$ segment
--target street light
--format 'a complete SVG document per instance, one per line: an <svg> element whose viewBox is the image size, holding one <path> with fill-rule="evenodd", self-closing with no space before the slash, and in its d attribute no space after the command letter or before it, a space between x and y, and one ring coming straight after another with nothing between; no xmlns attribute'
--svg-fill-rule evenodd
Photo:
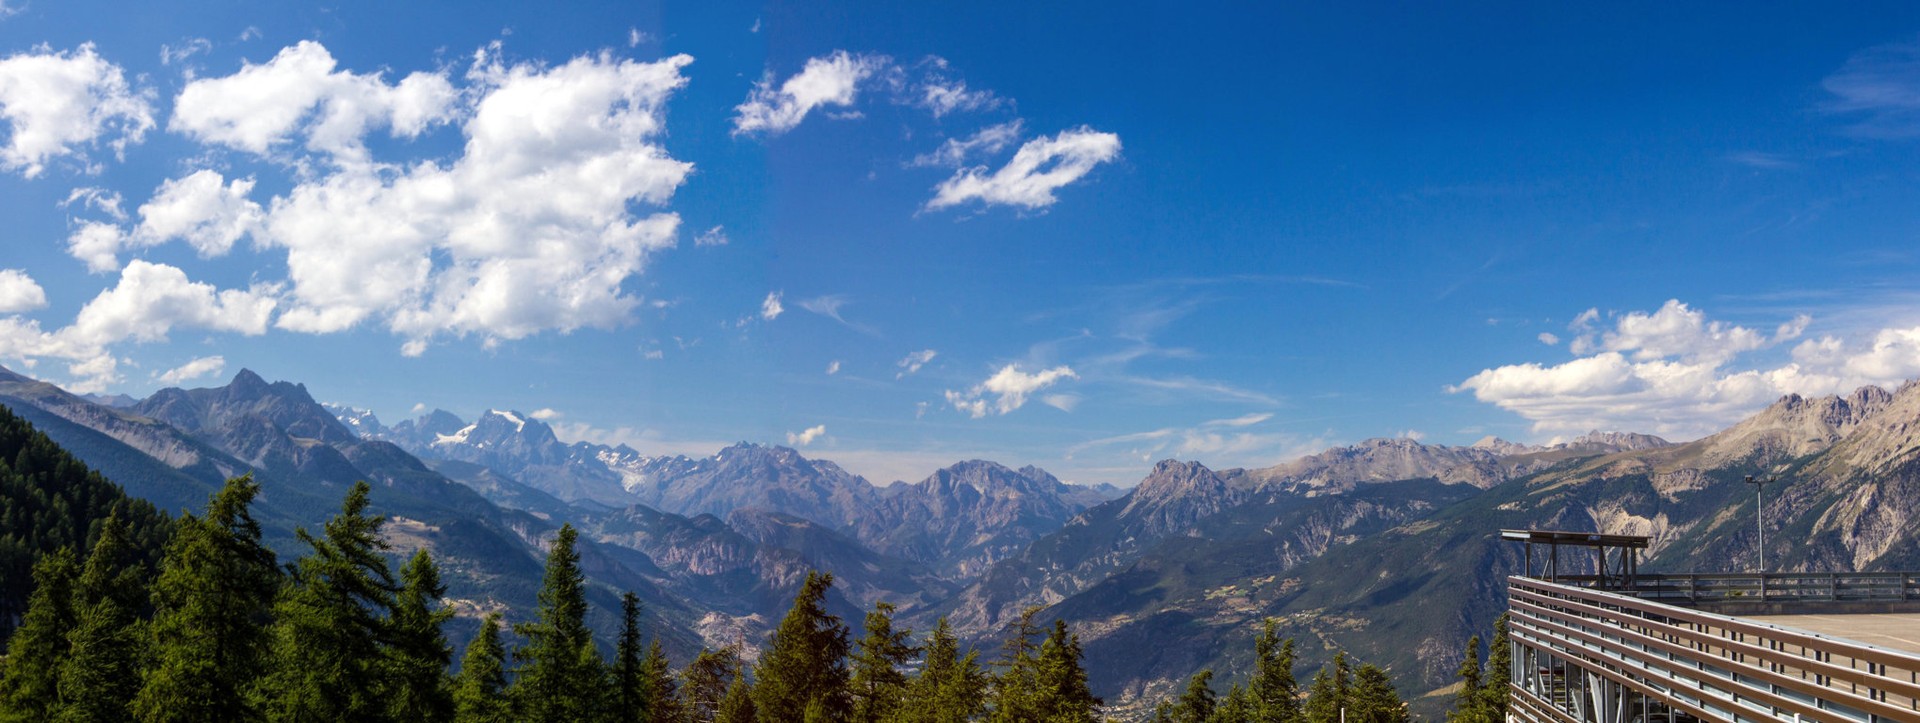
<svg viewBox="0 0 1920 723"><path fill-rule="evenodd" d="M1777 481L1777 478L1758 478L1748 474L1745 478L1746 483L1754 485L1756 493L1756 526L1759 544L1757 553L1759 563L1758 572L1764 575L1765 567L1764 544L1764 527L1762 497L1761 492L1765 484Z"/></svg>

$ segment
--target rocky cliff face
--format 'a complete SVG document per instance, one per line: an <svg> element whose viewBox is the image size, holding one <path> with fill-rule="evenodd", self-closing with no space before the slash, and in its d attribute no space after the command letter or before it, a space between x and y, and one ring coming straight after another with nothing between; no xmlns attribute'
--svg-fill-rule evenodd
<svg viewBox="0 0 1920 723"><path fill-rule="evenodd" d="M1034 540L1057 529L1099 497L1061 481L1032 465L1016 471L994 462L972 460L940 470L921 482L892 488L852 524L853 534L878 551L930 565L946 579L969 579L979 575L992 564L1018 553Z"/></svg>

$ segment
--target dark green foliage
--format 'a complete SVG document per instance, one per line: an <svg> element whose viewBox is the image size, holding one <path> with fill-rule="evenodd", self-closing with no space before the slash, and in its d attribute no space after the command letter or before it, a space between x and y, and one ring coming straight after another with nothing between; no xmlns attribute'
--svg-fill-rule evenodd
<svg viewBox="0 0 1920 723"><path fill-rule="evenodd" d="M653 723L684 723L688 720L686 706L670 663L663 651L660 643L658 639L652 642L642 666L647 688L651 695L649 712Z"/></svg>
<svg viewBox="0 0 1920 723"><path fill-rule="evenodd" d="M958 644L945 617L939 619L925 647L925 655L919 673L909 684L901 706L895 710L889 720L898 723L960 723L974 719L984 712L989 679L978 663L978 651L968 651L964 657L959 655Z"/></svg>
<svg viewBox="0 0 1920 723"><path fill-rule="evenodd" d="M401 589L396 597L389 625L389 647L387 651L387 706L391 719L401 721L437 722L451 720L454 710L451 687L446 672L452 652L441 626L455 614L451 608L436 607L447 591L427 550L421 548L401 570Z"/></svg>
<svg viewBox="0 0 1920 723"><path fill-rule="evenodd" d="M1211 720L1214 723L1242 723L1256 719L1253 703L1247 689L1236 684L1231 686L1227 695L1221 699Z"/></svg>
<svg viewBox="0 0 1920 723"><path fill-rule="evenodd" d="M505 666L506 653L501 640L501 623L498 613L488 615L474 640L468 646L462 660L462 667L454 686L455 720L461 723L506 723L514 719L508 698Z"/></svg>
<svg viewBox="0 0 1920 723"><path fill-rule="evenodd" d="M1503 613L1494 623L1494 635L1486 668L1482 668L1478 659L1479 637L1475 636L1469 640L1458 674L1461 680L1461 688L1456 696L1454 708L1447 712L1447 720L1456 723L1495 723L1505 720L1508 695L1507 684L1511 662L1511 646L1506 634L1507 615Z"/></svg>
<svg viewBox="0 0 1920 723"><path fill-rule="evenodd" d="M252 687L265 659L270 606L281 579L272 552L260 544L260 527L248 510L259 489L250 477L233 478L212 498L204 518L184 517L178 524L153 588L152 601L155 610L150 641L151 659L142 676L142 687L133 704L135 718L144 721L227 721L256 719L259 715L242 693Z"/></svg>
<svg viewBox="0 0 1920 723"><path fill-rule="evenodd" d="M32 572L36 559L63 547L78 551L93 549L106 519L116 516L123 522L131 556L145 571L155 568L173 528L170 520L147 501L128 497L120 487L92 471L12 411L0 405L0 642L9 638L13 626L24 613L34 586Z"/></svg>
<svg viewBox="0 0 1920 723"><path fill-rule="evenodd" d="M651 686L643 666L643 653L639 625L640 607L637 595L630 591L622 595L622 627L615 647L615 658L610 670L610 720L631 723L642 723L649 720L649 710L651 702Z"/></svg>
<svg viewBox="0 0 1920 723"><path fill-rule="evenodd" d="M755 710L750 687L744 675L737 675L728 689L715 719L715 723L756 723L757 716Z"/></svg>
<svg viewBox="0 0 1920 723"><path fill-rule="evenodd" d="M1217 705L1216 695L1211 689L1210 684L1213 674L1211 670L1202 670L1191 678L1186 689L1171 709L1171 720L1175 723L1209 723L1215 714Z"/></svg>
<svg viewBox="0 0 1920 723"><path fill-rule="evenodd" d="M517 712L525 720L539 722L579 721L590 717L599 698L603 674L586 622L585 583L575 548L577 534L571 525L563 525L550 548L543 586L539 594L536 621L515 626L517 632L528 640L527 645L515 652L515 658L522 663L512 689Z"/></svg>
<svg viewBox="0 0 1920 723"><path fill-rule="evenodd" d="M877 723L890 717L901 704L908 681L900 668L920 651L910 643L912 631L904 628L896 630L892 623L895 607L889 603L880 602L865 617L865 633L854 656L851 676L852 720L861 723Z"/></svg>
<svg viewBox="0 0 1920 723"><path fill-rule="evenodd" d="M144 649L143 628L137 615L145 603L147 571L138 564L126 535L126 525L115 515L106 522L80 576L75 595L76 626L69 634L69 653L60 666L59 692L63 705L55 719L63 721L125 721L129 716L129 705L139 689L139 663Z"/></svg>
<svg viewBox="0 0 1920 723"><path fill-rule="evenodd" d="M1340 709L1348 704L1349 689L1351 685L1351 673L1344 653L1336 653L1332 663L1324 667L1316 674L1310 687L1307 701L1304 710L1304 719L1309 723L1340 723Z"/></svg>
<svg viewBox="0 0 1920 723"><path fill-rule="evenodd" d="M682 676L685 682L683 693L687 719L695 723L710 723L718 718L725 699L740 671L740 658L732 647L716 650L703 649L686 668Z"/></svg>
<svg viewBox="0 0 1920 723"><path fill-rule="evenodd" d="M1279 640L1275 621L1268 618L1256 640L1256 668L1248 686L1249 722L1254 723L1293 723L1300 718L1299 691L1292 672L1296 662L1295 643L1293 639Z"/></svg>
<svg viewBox="0 0 1920 723"><path fill-rule="evenodd" d="M1457 671L1461 681L1461 687L1456 697L1455 708L1447 713L1447 720L1458 723L1490 723L1493 719L1489 718L1484 705L1484 693L1478 652L1481 641L1477 635L1470 638L1465 650L1462 662Z"/></svg>
<svg viewBox="0 0 1920 723"><path fill-rule="evenodd" d="M1411 719L1406 706L1395 690L1388 675L1380 668L1371 664L1364 664L1355 672L1347 702L1346 723L1404 723Z"/></svg>
<svg viewBox="0 0 1920 723"><path fill-rule="evenodd" d="M846 659L850 649L849 632L839 619L825 611L825 596L833 581L832 574L810 572L788 613L773 634L756 670L756 682L753 688L755 706L760 720L785 722L805 719L811 712L833 720L844 720L851 712L848 690L849 678Z"/></svg>
<svg viewBox="0 0 1920 723"><path fill-rule="evenodd" d="M1505 721L1509 697L1508 684L1511 673L1512 653L1508 629L1510 613L1504 612L1494 621L1494 632L1489 654L1486 672L1483 676L1482 699L1493 720Z"/></svg>
<svg viewBox="0 0 1920 723"><path fill-rule="evenodd" d="M69 646L67 638L77 622L73 602L77 570L73 549L63 547L44 557L31 568L35 587L27 605L24 619L16 632L0 678L0 721L48 721L59 708L58 673Z"/></svg>
<svg viewBox="0 0 1920 723"><path fill-rule="evenodd" d="M1032 621L1042 608L1030 607L1023 611L1014 624L1012 632L1002 646L1002 657L994 664L1001 669L993 681L990 720L996 723L1012 723L1043 720L1038 664L1033 638L1039 632Z"/></svg>
<svg viewBox="0 0 1920 723"><path fill-rule="evenodd" d="M271 671L260 689L262 706L271 721L372 720L386 711L382 639L396 590L383 551L387 546L378 535L383 519L368 512L370 487L363 481L352 486L339 513L324 523L322 536L316 538L302 528L297 534L313 551L291 567L291 577L275 605Z"/></svg>
<svg viewBox="0 0 1920 723"><path fill-rule="evenodd" d="M1098 720L1096 712L1103 701L1092 695L1085 670L1082 665L1083 652L1077 636L1069 631L1064 621L1056 619L1047 640L1042 644L1038 661L1039 708L1044 720L1053 723L1091 723Z"/></svg>

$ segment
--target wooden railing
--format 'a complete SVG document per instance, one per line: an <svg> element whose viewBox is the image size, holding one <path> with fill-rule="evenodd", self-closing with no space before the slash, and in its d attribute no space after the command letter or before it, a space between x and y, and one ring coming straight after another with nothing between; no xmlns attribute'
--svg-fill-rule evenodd
<svg viewBox="0 0 1920 723"><path fill-rule="evenodd" d="M1524 720L1612 720L1631 723L1631 703L1607 704L1604 695L1623 701L1636 694L1644 711L1652 702L1672 712L1710 721L1826 720L1835 723L1920 720L1920 655L1669 605L1639 597L1513 576L1508 589L1512 616L1509 630L1516 645L1513 696L1526 696L1514 717ZM1583 704L1570 707L1555 686L1580 685ZM1553 717L1529 715L1536 708L1555 709ZM1842 594L1839 579L1832 594ZM1696 594L1709 588L1690 587Z"/></svg>

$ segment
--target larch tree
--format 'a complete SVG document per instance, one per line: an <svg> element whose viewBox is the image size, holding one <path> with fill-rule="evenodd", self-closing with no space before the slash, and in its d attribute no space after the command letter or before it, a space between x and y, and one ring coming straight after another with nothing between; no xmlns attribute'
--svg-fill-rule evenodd
<svg viewBox="0 0 1920 723"><path fill-rule="evenodd" d="M1029 607L1023 611L1014 624L1012 632L1002 646L1002 657L994 664L1000 669L993 681L991 696L991 711L989 719L995 723L1022 723L1044 719L1041 697L1037 648L1032 639L1039 633L1033 621L1041 608Z"/></svg>
<svg viewBox="0 0 1920 723"><path fill-rule="evenodd" d="M401 587L395 599L389 624L387 699L389 714L394 720L432 723L451 720L454 710L450 680L446 673L453 651L442 629L443 624L454 616L454 610L441 604L446 588L428 551L424 548L417 551L401 569Z"/></svg>
<svg viewBox="0 0 1920 723"><path fill-rule="evenodd" d="M1405 723L1411 719L1406 705L1395 690L1387 673L1382 669L1371 664L1364 664L1354 672L1353 681L1348 699L1347 723Z"/></svg>
<svg viewBox="0 0 1920 723"><path fill-rule="evenodd" d="M651 643L642 664L642 669L649 695L649 711L651 723L688 723L687 710L677 677L662 647L660 640L656 637Z"/></svg>
<svg viewBox="0 0 1920 723"><path fill-rule="evenodd" d="M1256 639L1255 669L1248 688L1250 714L1248 720L1252 723L1294 723L1300 718L1299 688L1292 671L1296 663L1295 642L1290 638L1280 641L1274 620L1268 619Z"/></svg>
<svg viewBox="0 0 1920 723"><path fill-rule="evenodd" d="M1210 685L1214 673L1210 670L1203 669L1191 677L1185 690L1171 710L1171 720L1175 723L1210 723L1215 714L1217 703L1216 696Z"/></svg>
<svg viewBox="0 0 1920 723"><path fill-rule="evenodd" d="M865 617L864 633L854 657L851 674L852 720L858 723L878 723L889 718L903 701L908 680L900 668L920 652L911 642L912 630L893 628L894 605L880 601Z"/></svg>
<svg viewBox="0 0 1920 723"><path fill-rule="evenodd" d="M1508 686L1513 659L1508 629L1510 622L1510 613L1504 612L1494 621L1494 630L1485 672L1482 677L1482 697L1484 706L1495 721L1505 721L1509 698Z"/></svg>
<svg viewBox="0 0 1920 723"><path fill-rule="evenodd" d="M59 669L69 650L68 634L75 628L74 591L78 570L72 548L63 547L37 560L32 569L35 586L29 598L22 622L12 635L0 675L0 720L30 722L50 720L59 709Z"/></svg>
<svg viewBox="0 0 1920 723"><path fill-rule="evenodd" d="M750 686L744 674L736 676L727 691L715 719L716 723L756 723L757 717L752 698Z"/></svg>
<svg viewBox="0 0 1920 723"><path fill-rule="evenodd" d="M1044 720L1050 723L1094 723L1098 720L1097 711L1103 702L1092 694L1087 675L1082 663L1084 653L1077 636L1070 631L1064 621L1056 619L1047 638L1041 645L1037 661L1039 705Z"/></svg>
<svg viewBox="0 0 1920 723"><path fill-rule="evenodd" d="M622 595L622 626L615 648L615 656L611 669L610 719L623 723L644 723L650 719L651 686L645 670L640 627L640 603L637 595L630 590Z"/></svg>
<svg viewBox="0 0 1920 723"><path fill-rule="evenodd" d="M1344 652L1336 652L1333 661L1316 673L1310 688L1304 711L1304 718L1309 723L1340 723L1340 710L1350 705L1348 700L1351 681L1351 672Z"/></svg>
<svg viewBox="0 0 1920 723"><path fill-rule="evenodd" d="M809 572L790 610L773 633L768 647L757 665L753 690L757 716L764 721L792 721L805 719L810 711L834 721L844 720L852 713L848 693L849 677L846 661L850 649L849 632L839 619L825 611L825 598L834 578L829 573Z"/></svg>
<svg viewBox="0 0 1920 723"><path fill-rule="evenodd" d="M150 624L149 657L132 707L135 719L149 723L253 720L260 716L245 692L253 687L268 652L270 609L281 579L272 551L260 544L261 530L249 508L260 487L247 476L231 479L213 497L203 519L188 515L180 521L165 554L150 598L155 612Z"/></svg>
<svg viewBox="0 0 1920 723"><path fill-rule="evenodd" d="M919 672L909 684L902 703L888 719L893 723L964 723L978 718L985 710L985 695L989 685L989 677L978 663L978 651L968 651L964 657L959 654L958 643L946 618L942 617L937 622L924 648L925 652Z"/></svg>
<svg viewBox="0 0 1920 723"><path fill-rule="evenodd" d="M75 590L75 626L68 636L70 651L60 667L59 691L62 707L55 719L73 723L123 721L129 718L129 706L139 690L139 664L144 649L143 628L138 616L146 594L144 569L135 558L127 536L127 526L117 514L106 520L82 571Z"/></svg>
<svg viewBox="0 0 1920 723"><path fill-rule="evenodd" d="M474 640L470 642L463 657L461 670L455 681L453 692L455 711L454 720L460 723L507 723L515 719L507 696L506 653L501 640L501 621L497 612L487 616Z"/></svg>
<svg viewBox="0 0 1920 723"><path fill-rule="evenodd" d="M725 699L740 671L740 658L731 646L716 650L702 649L681 673L684 684L682 691L688 720L694 723L711 723L718 718Z"/></svg>

